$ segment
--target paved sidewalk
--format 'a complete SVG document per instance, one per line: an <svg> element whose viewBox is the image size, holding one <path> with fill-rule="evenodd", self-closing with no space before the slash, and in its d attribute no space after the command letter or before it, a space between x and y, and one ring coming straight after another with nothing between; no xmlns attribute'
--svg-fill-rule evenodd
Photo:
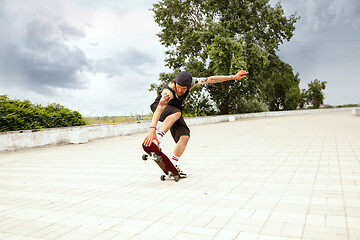
<svg viewBox="0 0 360 240"><path fill-rule="evenodd" d="M0 240L21 239L55 239L59 240L76 239L220 239L266 240L271 239L360 239L360 119L349 112L336 112L295 116L249 119L203 126L190 127L192 134L188 148L180 160L189 177L177 183L170 180L160 181L161 170L151 161L143 162L141 144L145 134L92 141L83 145L69 145L25 150L16 152L0 153ZM169 133L162 144L163 150L170 155L174 144Z"/></svg>

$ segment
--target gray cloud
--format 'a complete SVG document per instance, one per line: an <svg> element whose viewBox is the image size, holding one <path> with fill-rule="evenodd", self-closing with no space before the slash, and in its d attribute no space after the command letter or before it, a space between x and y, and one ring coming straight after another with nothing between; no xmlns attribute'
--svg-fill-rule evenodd
<svg viewBox="0 0 360 240"><path fill-rule="evenodd" d="M25 44L30 48L34 49L39 48L44 50L48 48L53 44L60 44L66 41L74 39L80 39L85 37L85 33L82 31L73 27L68 23L61 18L57 17L52 19L35 20L27 24L26 29L26 40Z"/></svg>
<svg viewBox="0 0 360 240"><path fill-rule="evenodd" d="M356 29L360 27L360 2L356 0L323 0L315 1L309 0L299 1L283 0L282 3L287 13L292 13L296 11L301 18L297 24L294 38L290 42L285 44L280 51L280 55L299 66L299 71L306 71L329 65L354 59L360 54L360 49L357 42L348 40L360 40L360 32Z"/></svg>
<svg viewBox="0 0 360 240"><path fill-rule="evenodd" d="M360 2L356 0L304 0L300 1L288 0L283 0L280 2L288 15L297 11L297 15L301 17L300 21L296 24L297 32L315 35L317 37L323 37L323 33L331 33L330 36L341 38L337 31L339 30L360 29ZM344 28L346 29L341 29L340 27Z"/></svg>
<svg viewBox="0 0 360 240"><path fill-rule="evenodd" d="M320 16L323 21L321 21L325 27L328 26L340 24L338 25L348 25L359 30L360 26L360 14L359 16L360 8L360 2L356 0L332 0L329 5L329 1L321 1L322 4L318 6L318 11L321 12ZM313 14L315 17L320 15Z"/></svg>
<svg viewBox="0 0 360 240"><path fill-rule="evenodd" d="M11 39L5 38L6 34L12 36L16 35L16 31L11 31L0 33L0 50L2 53L0 57L0 86L22 88L44 94L51 95L56 93L55 88L78 89L87 87L87 80L83 73L89 71L95 73L106 73L108 77L123 76L131 72L143 75L147 74L144 69L156 63L156 58L152 55L132 47L128 47L114 54L114 57L103 59L88 59L84 52L80 49L70 45L71 42L85 37L85 33L81 30L68 23L64 18L57 16L48 16L46 17L39 17L23 23L22 29L18 31L18 35ZM10 20L5 14L0 20ZM11 24L11 20L6 23Z"/></svg>
<svg viewBox="0 0 360 240"><path fill-rule="evenodd" d="M94 60L94 70L97 72L102 72L108 74L108 77L119 76L123 76L125 72L129 72L133 71L139 74L143 75L147 75L146 71L143 71L145 67L151 66L156 64L156 57L132 47L126 49L119 52L114 58L110 58L98 60Z"/></svg>
<svg viewBox="0 0 360 240"><path fill-rule="evenodd" d="M317 79L328 82L325 92L326 99L326 103L333 104L360 103L359 95L352 94L354 88L360 88L360 84L357 77L353 66L360 62L360 2L356 0L319 0L315 1L311 0L296 1L292 0L282 0L281 2L287 15L296 12L301 18L296 25L296 30L293 39L280 47L279 55L284 61L289 63L293 66L295 71L300 73L301 81L301 87L306 88L308 82Z"/></svg>
<svg viewBox="0 0 360 240"><path fill-rule="evenodd" d="M89 7L99 9L103 8L105 9L123 13L125 13L130 10L137 9L147 9L152 8L152 5L158 1L144 0L131 1L127 0L107 0L105 5L101 1L93 0L75 0L79 5L83 5Z"/></svg>
<svg viewBox="0 0 360 240"><path fill-rule="evenodd" d="M84 88L86 84L83 77L81 77L82 72L90 67L89 61L83 52L78 48L66 45L66 41L82 38L85 36L84 32L72 26L63 19L58 17L48 19L37 19L30 22L24 26L25 34L22 36L17 36L17 41L11 41L2 36L0 43L0 48L2 53L0 57L0 69L3 74L0 77L0 83L4 84L8 87L17 87L29 89L41 93L52 93L52 88L69 88L73 89Z"/></svg>
<svg viewBox="0 0 360 240"><path fill-rule="evenodd" d="M155 63L156 59L155 57L148 54L144 52L134 48L131 47L126 49L119 54L119 62L124 65L127 66L135 66L147 64L151 64Z"/></svg>

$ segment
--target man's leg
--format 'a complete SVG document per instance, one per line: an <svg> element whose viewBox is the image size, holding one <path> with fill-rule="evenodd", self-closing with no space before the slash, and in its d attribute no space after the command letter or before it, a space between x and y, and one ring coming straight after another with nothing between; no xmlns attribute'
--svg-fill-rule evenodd
<svg viewBox="0 0 360 240"><path fill-rule="evenodd" d="M174 113L166 117L161 126L159 130L160 130L165 133L167 133L168 130L169 132L169 130L173 125L181 116L181 112L178 112Z"/></svg>
<svg viewBox="0 0 360 240"><path fill-rule="evenodd" d="M172 159L172 163L176 166L180 173L181 177L186 177L186 174L180 169L179 165L179 161L180 157L183 153L187 145L190 138L190 130L187 126L182 116L174 124L170 129L173 137L176 143L174 150Z"/></svg>
<svg viewBox="0 0 360 240"><path fill-rule="evenodd" d="M161 115L159 120L163 123L162 124L160 128L158 129L157 134L158 143L161 143L163 138L165 135L174 124L181 116L181 111L175 107L168 105L165 109ZM157 106L158 105L154 105L153 109L155 109Z"/></svg>
<svg viewBox="0 0 360 240"><path fill-rule="evenodd" d="M171 160L172 162L178 170L182 178L186 178L187 176L187 174L182 171L179 166L179 160L185 149L190 138L190 136L186 135L181 135L175 147L173 156Z"/></svg>
<svg viewBox="0 0 360 240"><path fill-rule="evenodd" d="M183 153L185 149L190 138L191 137L187 135L184 135L180 136L179 140L176 145L174 151L173 155L178 157L182 157L181 156Z"/></svg>

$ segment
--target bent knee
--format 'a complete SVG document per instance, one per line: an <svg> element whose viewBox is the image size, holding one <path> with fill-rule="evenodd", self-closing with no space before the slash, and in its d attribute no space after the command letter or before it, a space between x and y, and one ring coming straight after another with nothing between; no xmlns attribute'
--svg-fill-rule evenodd
<svg viewBox="0 0 360 240"><path fill-rule="evenodd" d="M176 120L178 120L181 116L181 112L177 112L172 114L169 116Z"/></svg>
<svg viewBox="0 0 360 240"><path fill-rule="evenodd" d="M188 142L190 138L190 136L188 135L182 135L181 137L180 135L180 140L186 142Z"/></svg>

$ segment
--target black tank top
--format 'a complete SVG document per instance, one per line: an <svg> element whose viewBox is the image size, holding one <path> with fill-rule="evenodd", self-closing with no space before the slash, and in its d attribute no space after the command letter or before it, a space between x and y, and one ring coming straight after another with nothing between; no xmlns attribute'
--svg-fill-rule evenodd
<svg viewBox="0 0 360 240"><path fill-rule="evenodd" d="M159 91L158 95L154 102L151 106L151 109L153 109L153 107L158 105L160 100L162 96L161 97L161 92L165 89L167 89L171 91L174 97L169 101L168 105L174 106L182 111L184 109L185 103L186 98L189 92L188 90L181 96L179 98L177 97L175 92L172 88L167 85L166 85L161 89L163 90Z"/></svg>

